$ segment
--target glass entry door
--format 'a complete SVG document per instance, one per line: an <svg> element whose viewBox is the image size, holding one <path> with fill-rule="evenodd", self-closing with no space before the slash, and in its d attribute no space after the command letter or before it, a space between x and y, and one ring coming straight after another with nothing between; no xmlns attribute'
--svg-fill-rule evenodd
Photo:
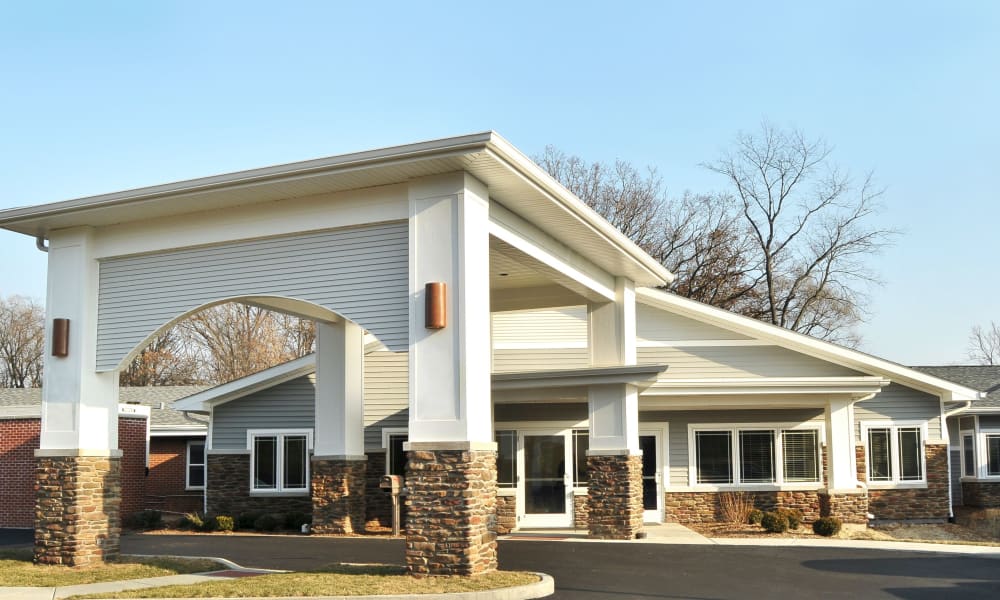
<svg viewBox="0 0 1000 600"><path fill-rule="evenodd" d="M572 525L573 497L567 468L571 460L570 431L558 432L525 432L521 434L521 458L520 465L522 485L520 489L523 514L520 525L524 527L568 527Z"/></svg>
<svg viewBox="0 0 1000 600"><path fill-rule="evenodd" d="M661 474L659 465L663 463L660 455L661 449L660 434L651 432L641 432L639 438L639 444L642 451L642 472L644 521L648 523L659 523L663 521L662 514L663 494L661 486Z"/></svg>

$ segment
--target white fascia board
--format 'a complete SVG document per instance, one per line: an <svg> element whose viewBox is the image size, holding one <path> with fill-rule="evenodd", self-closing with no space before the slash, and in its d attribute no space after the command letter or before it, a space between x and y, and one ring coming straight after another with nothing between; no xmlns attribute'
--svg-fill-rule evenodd
<svg viewBox="0 0 1000 600"><path fill-rule="evenodd" d="M0 419L13 418L41 418L41 403L36 405L8 406L0 407Z"/></svg>
<svg viewBox="0 0 1000 600"><path fill-rule="evenodd" d="M629 384L644 389L657 381L658 376L667 370L667 365L642 365L640 366L607 367L542 371L513 372L492 374L491 390L500 391L526 389L562 388L610 384Z"/></svg>
<svg viewBox="0 0 1000 600"><path fill-rule="evenodd" d="M207 412L210 407L217 406L252 393L266 389L315 371L315 358L313 353L305 356L236 380L215 387L174 402L172 407L176 410L198 412Z"/></svg>
<svg viewBox="0 0 1000 600"><path fill-rule="evenodd" d="M862 377L793 377L674 379L661 380L644 392L643 396L733 395L848 394L860 398L878 393L885 386L891 384L890 380L878 377L860 376Z"/></svg>
<svg viewBox="0 0 1000 600"><path fill-rule="evenodd" d="M150 429L150 433L151 437L206 437L207 433L207 426L203 427L159 427L152 425Z"/></svg>
<svg viewBox="0 0 1000 600"><path fill-rule="evenodd" d="M699 302L651 288L636 288L638 302L745 335L770 341L776 345L840 365L884 376L915 389L936 395L950 393L953 400L974 400L982 397L980 392L865 353L850 349L751 318L740 315Z"/></svg>
<svg viewBox="0 0 1000 600"><path fill-rule="evenodd" d="M492 132L487 150L499 160L509 165L552 201L556 203L591 229L596 234L625 254L628 258L646 271L660 285L669 284L675 279L675 275L623 234L540 167L499 134Z"/></svg>
<svg viewBox="0 0 1000 600"><path fill-rule="evenodd" d="M497 203L492 202L490 209L489 234L509 244L534 259L610 301L615 301L615 278L592 263Z"/></svg>

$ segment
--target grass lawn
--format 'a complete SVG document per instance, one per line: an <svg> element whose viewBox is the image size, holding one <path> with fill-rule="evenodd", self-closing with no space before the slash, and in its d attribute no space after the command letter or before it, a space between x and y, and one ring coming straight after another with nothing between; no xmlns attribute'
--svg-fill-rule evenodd
<svg viewBox="0 0 1000 600"><path fill-rule="evenodd" d="M74 596L73 598L153 598L274 597L334 595L424 594L439 594L453 592L477 591L530 584L540 580L536 574L524 572L496 572L476 577L438 577L414 578L406 575L403 567L380 565L333 565L316 571L297 573L273 574L251 577L228 579L201 584L168 586L107 594Z"/></svg>
<svg viewBox="0 0 1000 600"><path fill-rule="evenodd" d="M146 558L125 557L114 563L108 563L92 567L77 568L64 566L35 565L32 561L32 549L17 549L0 551L0 587L51 587L191 573L210 571L225 568L214 561L199 559Z"/></svg>

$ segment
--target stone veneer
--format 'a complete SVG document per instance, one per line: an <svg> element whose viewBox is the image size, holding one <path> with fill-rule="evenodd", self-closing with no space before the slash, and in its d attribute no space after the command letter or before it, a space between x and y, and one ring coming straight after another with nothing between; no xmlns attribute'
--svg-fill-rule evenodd
<svg viewBox="0 0 1000 600"><path fill-rule="evenodd" d="M84 566L117 557L119 553L121 488L120 481L121 457L65 456L43 456L38 459L36 475L37 500L35 514L35 538L34 555L36 563L53 565Z"/></svg>
<svg viewBox="0 0 1000 600"><path fill-rule="evenodd" d="M406 564L411 575L475 575L494 571L497 566L496 521L497 494L496 450L475 450L429 449L429 444L411 444L407 462L406 483L409 492L406 498Z"/></svg>
<svg viewBox="0 0 1000 600"><path fill-rule="evenodd" d="M363 533L365 529L365 495L367 462L365 458L325 457L313 456L311 462L312 512L312 532L321 534L326 533L340 534Z"/></svg>
<svg viewBox="0 0 1000 600"><path fill-rule="evenodd" d="M575 529L581 529L588 528L588 515L589 495L580 495L574 494L573 498L574 508L574 519L573 524Z"/></svg>
<svg viewBox="0 0 1000 600"><path fill-rule="evenodd" d="M856 492L836 493L819 492L819 496L821 516L827 517L829 516L839 518L843 523L866 524L870 497L865 491L860 490Z"/></svg>
<svg viewBox="0 0 1000 600"><path fill-rule="evenodd" d="M946 445L925 445L926 469L926 486L914 488L880 489L871 487L868 491L869 500L867 510L873 514L876 520L894 520L923 519L946 520L949 515L949 507L948 449ZM864 445L857 445L856 452L858 469L857 473L859 481L866 481L867 474Z"/></svg>
<svg viewBox="0 0 1000 600"><path fill-rule="evenodd" d="M695 523L714 523L723 521L720 503L721 492L666 492L665 497L665 521L684 524ZM766 511L770 511L780 508L796 509L801 511L805 522L811 522L821 516L821 507L819 493L816 489L803 491L764 491L744 492L752 498L754 507Z"/></svg>
<svg viewBox="0 0 1000 600"><path fill-rule="evenodd" d="M636 538L643 530L643 510L642 455L600 455L588 456L588 501L587 520L590 538L627 540Z"/></svg>
<svg viewBox="0 0 1000 600"><path fill-rule="evenodd" d="M963 505L968 507L991 508L1000 508L1000 481L988 481L964 480L961 484Z"/></svg>
<svg viewBox="0 0 1000 600"><path fill-rule="evenodd" d="M208 453L207 458L207 510L209 514L237 516L243 513L261 512L275 514L284 514L296 512L312 514L312 500L308 493L295 494L255 495L251 496L249 488L250 474L250 453L232 454L220 454Z"/></svg>
<svg viewBox="0 0 1000 600"><path fill-rule="evenodd" d="M516 495L503 495L497 497L496 516L496 533L502 535L507 534L517 528L516 499Z"/></svg>

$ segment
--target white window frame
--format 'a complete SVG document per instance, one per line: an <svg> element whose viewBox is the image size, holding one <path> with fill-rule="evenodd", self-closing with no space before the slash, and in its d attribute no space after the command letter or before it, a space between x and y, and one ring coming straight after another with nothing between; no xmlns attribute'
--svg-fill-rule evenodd
<svg viewBox="0 0 1000 600"><path fill-rule="evenodd" d="M977 451L979 444L977 437L979 437L974 429L960 430L959 436L960 458L960 479L969 480L974 480L979 478L980 472L980 463ZM974 473L971 475L966 474L965 468L967 455L966 457L965 440L969 436L972 440L972 457L974 465Z"/></svg>
<svg viewBox="0 0 1000 600"><path fill-rule="evenodd" d="M979 460L977 461L979 478L984 480L993 481L1000 480L1000 474L990 475L988 469L988 438L993 437L1000 437L1000 428L989 427L984 429L980 428L976 443L976 449Z"/></svg>
<svg viewBox="0 0 1000 600"><path fill-rule="evenodd" d="M249 490L252 495L311 495L311 456L313 448L313 431L309 429L253 429L247 431L247 447L250 453L249 476ZM289 436L300 436L305 434L306 440L306 458L305 463L306 471L305 476L306 484L304 488L297 488L285 489L283 484L284 480L284 437ZM276 437L276 488L256 488L254 480L255 448L253 441L258 437Z"/></svg>
<svg viewBox="0 0 1000 600"><path fill-rule="evenodd" d="M384 428L381 430L382 448L385 454L385 465L384 474L390 474L390 468L391 458L390 454L391 450L390 438L393 436L403 435L408 437L408 428Z"/></svg>
<svg viewBox="0 0 1000 600"><path fill-rule="evenodd" d="M928 425L926 421L862 421L860 425L865 454L865 475L867 487L874 489L899 488L926 488L927 482L926 449L928 437ZM915 429L919 429L921 438L920 452L921 468L921 480L900 480L900 459L898 435L898 429ZM871 481L870 474L871 464L869 442L869 429L890 429L890 464L892 476L891 481Z"/></svg>
<svg viewBox="0 0 1000 600"><path fill-rule="evenodd" d="M207 457L208 445L206 440L201 439L199 440L191 440L187 441L185 455L185 490L204 490L207 482ZM203 485L199 486L192 486L190 482L191 466L200 466L203 470ZM201 444L203 448L202 457L203 462L199 464L191 462L191 446L197 444Z"/></svg>
<svg viewBox="0 0 1000 600"><path fill-rule="evenodd" d="M694 423L688 425L688 488L699 491L784 491L813 490L822 488L824 479L823 466L823 453L825 446L825 437L824 424L819 422L791 423L772 423ZM697 431L724 431L729 433L731 437L730 458L732 467L733 483L723 484L699 483L697 479L697 456L696 435ZM740 481L739 431L771 431L774 437L774 457L775 481L764 483L759 482L745 483ZM812 430L817 432L818 470L818 479L814 482L784 482L783 432Z"/></svg>

